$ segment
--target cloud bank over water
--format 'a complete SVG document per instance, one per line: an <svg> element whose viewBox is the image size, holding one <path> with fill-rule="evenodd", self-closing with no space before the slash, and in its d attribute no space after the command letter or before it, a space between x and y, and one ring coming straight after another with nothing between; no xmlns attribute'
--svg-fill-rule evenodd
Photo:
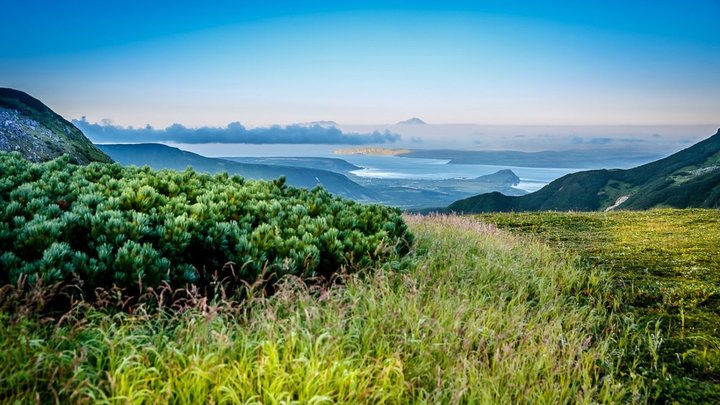
<svg viewBox="0 0 720 405"><path fill-rule="evenodd" d="M112 124L109 120L104 120L99 123L90 123L84 116L82 119L71 121L89 138L96 143L113 143L170 142L190 144L220 143L227 144L241 143L246 144L322 144L355 145L394 143L401 140L401 136L386 130L381 132L377 130L366 133L345 132L333 126L292 124L284 127L280 126L261 127L248 129L238 122L233 122L224 127L209 127L189 128L177 123L163 129L155 128L149 125L142 128L126 127Z"/></svg>

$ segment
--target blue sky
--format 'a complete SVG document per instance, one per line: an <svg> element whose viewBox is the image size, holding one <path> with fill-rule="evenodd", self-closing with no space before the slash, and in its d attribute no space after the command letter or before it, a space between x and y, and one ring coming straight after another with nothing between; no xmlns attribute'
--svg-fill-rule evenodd
<svg viewBox="0 0 720 405"><path fill-rule="evenodd" d="M471 123L487 125L678 125L717 124L720 117L720 1L540 1L344 2L134 1L124 0L68 1L2 0L3 20L0 26L0 86L19 88L37 97L68 118L86 117L92 123L107 118L120 125L165 127L177 122L187 126L223 126L236 120L249 127L323 120L355 125L393 123L416 115L431 123Z"/></svg>

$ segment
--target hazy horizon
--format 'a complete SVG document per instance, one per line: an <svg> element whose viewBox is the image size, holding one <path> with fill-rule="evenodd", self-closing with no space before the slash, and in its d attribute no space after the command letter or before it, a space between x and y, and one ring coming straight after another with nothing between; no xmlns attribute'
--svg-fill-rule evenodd
<svg viewBox="0 0 720 405"><path fill-rule="evenodd" d="M630 151L661 154L676 152L718 132L718 125L632 126L613 125L591 126L541 126L453 124L400 125L341 125L319 128L322 132L313 134L317 138L310 142L302 142L305 132L299 137L282 137L292 127L241 127L246 133L238 134L231 125L224 127L211 127L187 128L177 124L167 128L150 128L150 136L147 127L135 128L114 126L110 124L92 124L76 120L74 121L93 142L101 144L151 142L167 144L208 156L279 155L285 156L317 154L328 155L336 148L373 147L420 149L512 150L532 152L553 150L560 151L584 150L588 149ZM233 142L233 137L241 137L245 142ZM181 139L173 137L181 128Z"/></svg>
<svg viewBox="0 0 720 405"><path fill-rule="evenodd" d="M184 1L102 3L82 1L54 3L32 0L4 4L0 55L0 86L16 88L35 96L68 119L86 119L89 123L112 122L118 127L166 128L178 123L187 128L220 128L239 122L245 130L325 120L338 122L343 131L382 129L415 116L450 131L440 134L414 128L401 133L406 143L419 136L426 145L438 137L457 145L499 147L474 130L459 131L451 126L494 126L565 127L591 128L600 125L658 127L717 127L720 119L720 32L716 28L720 5L717 1L610 2L578 4L522 1L370 2L275 2L267 4L221 1L212 4ZM697 138L713 134L690 131L674 140ZM618 136L651 138L658 129ZM592 137L593 130L575 136Z"/></svg>

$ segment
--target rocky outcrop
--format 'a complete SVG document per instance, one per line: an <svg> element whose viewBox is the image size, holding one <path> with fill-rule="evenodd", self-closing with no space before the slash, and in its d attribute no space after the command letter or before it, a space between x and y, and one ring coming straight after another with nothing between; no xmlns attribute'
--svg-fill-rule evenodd
<svg viewBox="0 0 720 405"><path fill-rule="evenodd" d="M48 161L66 153L74 163L85 164L95 161L104 162L113 161L88 140L78 128L51 110L38 100L18 90L0 88L0 151L13 152L19 152L27 159L34 162Z"/></svg>

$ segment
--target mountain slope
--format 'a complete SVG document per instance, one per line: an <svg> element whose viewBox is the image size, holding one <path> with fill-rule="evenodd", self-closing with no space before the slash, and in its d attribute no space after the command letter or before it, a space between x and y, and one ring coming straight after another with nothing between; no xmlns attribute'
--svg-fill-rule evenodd
<svg viewBox="0 0 720 405"><path fill-rule="evenodd" d="M77 127L54 112L40 101L21 91L7 88L0 88L0 151L17 151L30 161L37 162L51 160L63 154L68 154L73 162L85 164L95 161L102 162L113 161L89 141Z"/></svg>
<svg viewBox="0 0 720 405"><path fill-rule="evenodd" d="M228 160L243 163L253 164L274 165L310 168L315 169L325 170L337 173L346 174L354 170L358 170L363 169L344 160L336 158L308 157L221 157L220 159Z"/></svg>
<svg viewBox="0 0 720 405"><path fill-rule="evenodd" d="M227 172L231 174L237 174L249 179L275 179L282 175L286 177L287 184L297 187L312 188L317 185L321 185L333 194L354 199L360 201L369 201L374 199L374 193L348 179L344 175L324 170L308 168L273 165L243 163L217 158L210 158L175 148L159 144L118 144L97 146L119 163L123 165L149 166L155 169L163 169L184 170L188 165L196 170L210 173Z"/></svg>
<svg viewBox="0 0 720 405"><path fill-rule="evenodd" d="M554 181L536 192L521 197L511 197L496 193L484 194L457 201L449 206L446 210L466 213L504 211L526 211L559 210L595 211L602 209L647 209L655 207L665 207L684 208L692 207L705 208L720 208L720 129L715 135L688 148L663 159L628 170L592 170L570 174Z"/></svg>

